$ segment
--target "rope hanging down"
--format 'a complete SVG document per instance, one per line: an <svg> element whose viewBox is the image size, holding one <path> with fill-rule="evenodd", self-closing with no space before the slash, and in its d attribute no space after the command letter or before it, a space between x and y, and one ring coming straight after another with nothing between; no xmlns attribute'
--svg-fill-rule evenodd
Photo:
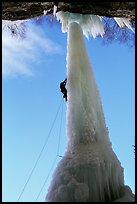
<svg viewBox="0 0 137 204"><path fill-rule="evenodd" d="M58 157L56 156L54 160L50 170L47 177L46 178L43 185L42 186L39 192L35 201L35 203L38 199L46 183L51 172L53 168Z"/></svg>
<svg viewBox="0 0 137 204"><path fill-rule="evenodd" d="M54 119L50 130L48 135L42 148L34 165L26 182L17 200L18 203L20 199L23 194L30 179L35 169L42 154L44 150L48 140L50 136L52 130L54 126L54 124L57 118L61 105L63 101L63 100L62 98L60 103Z"/></svg>
<svg viewBox="0 0 137 204"><path fill-rule="evenodd" d="M36 198L35 203L37 201L46 183L48 179L49 175L50 175L53 168L58 157L63 157L59 155L60 140L61 136L62 125L63 111L63 106L62 104L61 117L60 125L59 132L59 136L58 141L57 152L56 156L53 162L50 170L44 182L44 183L41 188Z"/></svg>
<svg viewBox="0 0 137 204"><path fill-rule="evenodd" d="M63 113L63 106L62 104L61 117L60 123L59 134L58 145L57 152L57 156L60 156L59 153L60 142L61 136L62 125Z"/></svg>

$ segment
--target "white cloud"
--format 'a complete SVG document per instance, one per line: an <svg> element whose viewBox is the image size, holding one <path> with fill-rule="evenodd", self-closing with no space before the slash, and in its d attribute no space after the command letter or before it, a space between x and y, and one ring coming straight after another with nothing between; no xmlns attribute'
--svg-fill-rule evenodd
<svg viewBox="0 0 137 204"><path fill-rule="evenodd" d="M38 63L42 58L44 55L44 59L47 55L60 54L61 54L62 51L61 46L46 37L44 31L39 27L30 26L27 30L27 34L26 38L22 40L18 38L14 37L12 37L10 33L9 33L5 30L3 30L2 35L2 73L4 77L11 76L23 75L32 76L33 72L32 63Z"/></svg>

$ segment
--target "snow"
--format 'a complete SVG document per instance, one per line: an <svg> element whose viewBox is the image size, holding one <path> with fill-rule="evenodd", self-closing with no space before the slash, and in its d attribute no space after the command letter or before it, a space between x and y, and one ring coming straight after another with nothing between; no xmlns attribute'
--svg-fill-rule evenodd
<svg viewBox="0 0 137 204"><path fill-rule="evenodd" d="M57 12L57 18L62 22L62 32L68 32L67 63L67 92L68 96L67 109L67 135L68 143L65 154L55 170L46 198L46 202L127 202L134 202L134 196L131 191L130 187L124 185L124 171L119 160L118 159L112 148L107 129L101 101L91 64L90 63L86 49L85 43L83 38L83 34L87 35L92 34L95 38L98 34L103 35L103 30L100 17L91 15L71 14L67 12Z"/></svg>

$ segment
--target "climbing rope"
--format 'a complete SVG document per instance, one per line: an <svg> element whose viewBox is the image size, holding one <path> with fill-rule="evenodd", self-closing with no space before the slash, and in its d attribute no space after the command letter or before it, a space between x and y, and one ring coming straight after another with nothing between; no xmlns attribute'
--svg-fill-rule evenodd
<svg viewBox="0 0 137 204"><path fill-rule="evenodd" d="M53 168L58 157L56 156L53 162L50 170L44 182L44 183L41 188L35 200L35 203L37 201L46 183L48 179L49 175L50 175Z"/></svg>
<svg viewBox="0 0 137 204"><path fill-rule="evenodd" d="M61 136L62 125L63 111L63 106L62 104L61 117L59 131L58 143L57 148L57 153L55 158L53 162L50 170L41 188L36 198L35 203L37 201L46 183L48 179L49 175L50 175L53 168L58 157L63 157L59 155L60 142Z"/></svg>
<svg viewBox="0 0 137 204"><path fill-rule="evenodd" d="M59 130L59 134L58 145L57 152L57 156L60 156L59 153L60 142L61 136L62 125L63 111L63 106L62 104L61 115L60 126Z"/></svg>
<svg viewBox="0 0 137 204"><path fill-rule="evenodd" d="M44 150L48 140L50 136L51 132L53 128L58 115L60 109L63 101L63 100L62 98L58 108L54 119L48 135L41 150L35 163L32 169L26 182L17 200L18 203L20 199L23 194L30 179L35 169L42 154Z"/></svg>

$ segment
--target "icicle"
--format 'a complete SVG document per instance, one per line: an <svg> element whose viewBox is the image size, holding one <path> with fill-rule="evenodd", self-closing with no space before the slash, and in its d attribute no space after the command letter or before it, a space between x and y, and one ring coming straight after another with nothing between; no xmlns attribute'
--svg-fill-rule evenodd
<svg viewBox="0 0 137 204"><path fill-rule="evenodd" d="M134 32L134 31L131 25L130 20L126 18L122 18L114 17L114 19L121 28L124 28L126 26Z"/></svg>
<svg viewBox="0 0 137 204"><path fill-rule="evenodd" d="M63 33L67 32L68 28L68 24L69 12L65 12L59 11L61 12L57 12L56 15L58 21L61 21L62 25L62 31Z"/></svg>
<svg viewBox="0 0 137 204"><path fill-rule="evenodd" d="M53 10L53 15L55 16L56 15L57 7L58 6L54 5Z"/></svg>
<svg viewBox="0 0 137 204"><path fill-rule="evenodd" d="M47 10L44 10L43 13L43 15L47 15Z"/></svg>
<svg viewBox="0 0 137 204"><path fill-rule="evenodd" d="M90 35L94 37L92 38L96 38L99 35L101 35L102 38L105 33L104 30L103 22L102 24L102 19L103 17L96 15L84 15L76 13L71 13L61 11L56 13L57 19L58 20L60 20L62 24L62 32L64 33L68 31L68 27L70 23L74 22L78 23L82 27L83 33L88 39ZM132 28L129 20L125 18L120 18L114 17L114 19L122 29L123 28L126 26L134 32L133 28Z"/></svg>
<svg viewBox="0 0 137 204"><path fill-rule="evenodd" d="M68 27L70 23L74 22L78 23L82 27L83 33L89 40L89 35L91 35L95 38L99 35L101 35L103 38L104 33L104 29L101 19L102 21L102 18L96 15L84 15L76 13L72 13L60 11L56 13L57 19L58 20L60 20L62 24L62 31L63 33L68 31Z"/></svg>

